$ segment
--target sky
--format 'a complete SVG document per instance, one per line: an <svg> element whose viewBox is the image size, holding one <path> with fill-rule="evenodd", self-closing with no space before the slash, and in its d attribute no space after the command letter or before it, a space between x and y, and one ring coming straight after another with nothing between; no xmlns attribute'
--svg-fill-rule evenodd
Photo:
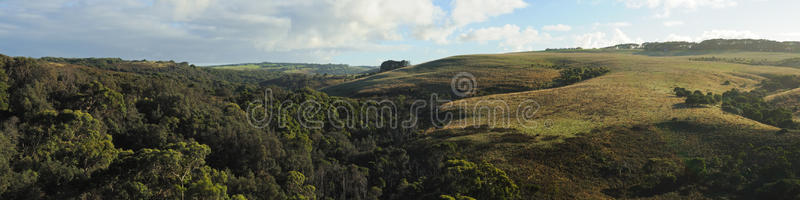
<svg viewBox="0 0 800 200"><path fill-rule="evenodd" d="M374 66L387 59L408 60L415 64L455 55L487 53L500 53L574 47L597 48L619 44L664 41L697 41L720 38L748 38L784 41L800 41L800 29L798 25L800 1L796 0L112 0L0 0L0 55L33 57L117 57L134 60L171 60L202 65L259 62L337 63Z"/></svg>

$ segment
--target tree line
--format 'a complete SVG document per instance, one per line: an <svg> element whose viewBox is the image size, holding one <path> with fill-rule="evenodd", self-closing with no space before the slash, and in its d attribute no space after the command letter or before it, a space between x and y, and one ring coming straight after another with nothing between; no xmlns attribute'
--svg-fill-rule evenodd
<svg viewBox="0 0 800 200"><path fill-rule="evenodd" d="M690 58L690 60L697 61L723 62L742 64L753 65L770 65L774 66L795 67L800 67L800 57L796 58L790 58L773 61L765 59L759 59L761 60L756 59L744 58L721 58L713 56L711 57Z"/></svg>
<svg viewBox="0 0 800 200"><path fill-rule="evenodd" d="M788 42L781 42L769 40L743 39L714 39L710 40L706 40L699 43L693 42L651 42L642 44L641 48L647 51L665 51L688 50L737 50L748 51L771 52L800 52L800 42L786 41Z"/></svg>

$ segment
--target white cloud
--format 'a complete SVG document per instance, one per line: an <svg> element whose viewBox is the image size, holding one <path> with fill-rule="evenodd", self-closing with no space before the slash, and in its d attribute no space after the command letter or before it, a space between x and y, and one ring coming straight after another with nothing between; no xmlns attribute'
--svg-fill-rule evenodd
<svg viewBox="0 0 800 200"><path fill-rule="evenodd" d="M655 17L664 18L669 17L674 9L678 9L691 10L695 10L702 7L719 8L731 7L738 5L737 0L617 0L624 3L627 7L632 8L640 8L645 7L650 9L659 10Z"/></svg>
<svg viewBox="0 0 800 200"><path fill-rule="evenodd" d="M523 30L517 25L508 24L501 27L491 27L474 30L468 32L460 35L459 40L464 41L475 41L484 44L488 43L490 41L502 41L497 45L507 51L528 51L533 50L533 46L534 44L550 40L552 37L547 33L542 34L533 28L532 27L528 27Z"/></svg>
<svg viewBox="0 0 800 200"><path fill-rule="evenodd" d="M427 26L415 30L414 34L417 38L422 40L433 41L438 44L448 44L450 36L458 29L462 27L450 25L444 26Z"/></svg>
<svg viewBox="0 0 800 200"><path fill-rule="evenodd" d="M611 46L619 44L630 43L641 43L644 41L640 38L632 39L625 33L619 28L615 28L611 34L603 32L598 32L590 33L579 35L575 37L575 45L584 48L599 48Z"/></svg>
<svg viewBox="0 0 800 200"><path fill-rule="evenodd" d="M662 23L664 24L663 25L667 27L669 27L680 26L684 24L684 22L682 21L666 21Z"/></svg>
<svg viewBox="0 0 800 200"><path fill-rule="evenodd" d="M542 28L542 30L549 31L569 31L573 28L571 26L560 24L556 24L558 25L547 25Z"/></svg>
<svg viewBox="0 0 800 200"><path fill-rule="evenodd" d="M528 5L522 0L454 0L453 3L452 19L456 26L461 26L476 22L482 22L491 17L511 13L516 9L525 7Z"/></svg>
<svg viewBox="0 0 800 200"><path fill-rule="evenodd" d="M493 17L509 13L528 5L522 0L452 0L452 10L444 10L429 0L304 0L282 1L246 0L158 0L154 1L132 0L99 1L95 0L56 0L46 1L8 0L0 2L0 46L9 47L11 53L30 56L113 56L126 55L130 60L139 58L187 60L195 62L234 62L246 59L255 61L270 60L318 62L342 52L367 50L372 51L394 49L396 45L387 46L384 41L405 39L410 36L419 39L444 43L464 26L485 21Z"/></svg>
<svg viewBox="0 0 800 200"><path fill-rule="evenodd" d="M415 36L419 39L433 41L439 44L447 44L451 35L458 30L469 24L483 22L492 17L511 13L516 9L527 7L527 3L522 0L452 0L452 6L453 8L450 15L446 20L439 24L428 25L415 30Z"/></svg>
<svg viewBox="0 0 800 200"><path fill-rule="evenodd" d="M344 51L359 50L379 50L387 48L380 41L405 39L408 32L440 26L448 21L446 12L429 0L313 0L291 1L235 0L160 0L156 1L126 0L105 1L85 0L53 0L49 2L17 0L9 0L0 4L0 46L12 46L11 53L33 56L113 56L126 55L130 58L143 58L189 60L197 62L223 62L250 59L266 60L271 59L317 61ZM508 12L506 8L498 8L472 18L472 21Z"/></svg>

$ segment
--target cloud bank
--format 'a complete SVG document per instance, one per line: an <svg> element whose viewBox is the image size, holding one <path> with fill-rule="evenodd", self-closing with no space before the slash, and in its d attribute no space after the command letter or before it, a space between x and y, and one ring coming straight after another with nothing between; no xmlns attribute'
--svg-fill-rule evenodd
<svg viewBox="0 0 800 200"><path fill-rule="evenodd" d="M66 0L39 1L10 0L0 3L0 50L31 56L112 56L127 55L130 59L142 58L187 60L210 63L267 60L325 61L342 52L394 50L398 47L383 42L412 39L446 42L458 30L469 24L482 22L492 17L510 13L527 5L523 0L452 0L450 10L444 10L431 0L303 0L281 1L245 0Z"/></svg>

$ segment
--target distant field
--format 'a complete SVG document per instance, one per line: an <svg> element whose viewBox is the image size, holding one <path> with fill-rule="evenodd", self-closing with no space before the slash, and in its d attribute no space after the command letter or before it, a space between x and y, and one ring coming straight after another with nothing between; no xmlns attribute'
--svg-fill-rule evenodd
<svg viewBox="0 0 800 200"><path fill-rule="evenodd" d="M309 74L324 74L334 75L357 74L366 72L377 69L373 67L361 66L352 66L340 64L316 64L294 63L248 63L246 64L236 64L228 65L208 66L208 67L220 69L243 70L263 70L273 72Z"/></svg>

